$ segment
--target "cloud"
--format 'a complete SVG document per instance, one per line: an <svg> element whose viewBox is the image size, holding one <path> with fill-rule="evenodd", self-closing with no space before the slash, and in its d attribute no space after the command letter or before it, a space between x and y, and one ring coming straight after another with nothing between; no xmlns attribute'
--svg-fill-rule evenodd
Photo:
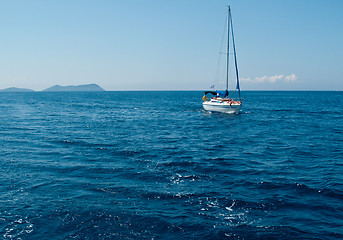
<svg viewBox="0 0 343 240"><path fill-rule="evenodd" d="M294 74L290 74L292 75L285 76L285 81L290 82L295 82L297 80L297 76Z"/></svg>
<svg viewBox="0 0 343 240"><path fill-rule="evenodd" d="M251 78L250 77L246 78L241 78L241 81L255 83L268 83L285 82L294 82L297 80L297 76L294 74L287 75L279 74L281 75L266 76Z"/></svg>

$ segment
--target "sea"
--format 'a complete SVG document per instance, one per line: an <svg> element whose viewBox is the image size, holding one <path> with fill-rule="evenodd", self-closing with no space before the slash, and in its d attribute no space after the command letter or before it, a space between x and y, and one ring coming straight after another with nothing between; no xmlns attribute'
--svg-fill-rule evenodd
<svg viewBox="0 0 343 240"><path fill-rule="evenodd" d="M322 239L343 239L343 92L301 91L242 91L244 99L240 114L234 115L204 111L202 107L202 91L138 91L134 92L54 92L0 93L0 239Z"/></svg>

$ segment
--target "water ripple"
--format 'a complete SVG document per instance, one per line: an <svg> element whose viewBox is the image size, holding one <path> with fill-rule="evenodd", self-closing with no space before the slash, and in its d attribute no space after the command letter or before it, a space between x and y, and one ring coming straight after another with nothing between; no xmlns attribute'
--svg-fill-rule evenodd
<svg viewBox="0 0 343 240"><path fill-rule="evenodd" d="M0 153L1 168L0 181L0 231L4 239L224 239L343 239L343 216L342 139L343 126L342 117L343 95L339 92L246 92L244 105L240 116L205 112L201 107L201 92L114 92L92 93L42 93L0 93L0 129L2 149ZM297 101L297 105L287 103Z"/></svg>

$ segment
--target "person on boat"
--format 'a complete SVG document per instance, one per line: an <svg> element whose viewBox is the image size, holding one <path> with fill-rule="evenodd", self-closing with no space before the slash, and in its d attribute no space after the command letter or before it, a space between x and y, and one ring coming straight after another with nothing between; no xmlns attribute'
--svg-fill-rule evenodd
<svg viewBox="0 0 343 240"><path fill-rule="evenodd" d="M225 103L226 102L232 103L234 101L229 97L228 99L224 99Z"/></svg>

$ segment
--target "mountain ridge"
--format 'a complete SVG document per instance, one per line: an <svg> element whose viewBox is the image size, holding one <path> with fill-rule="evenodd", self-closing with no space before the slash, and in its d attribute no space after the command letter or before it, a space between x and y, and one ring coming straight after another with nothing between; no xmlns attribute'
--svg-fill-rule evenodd
<svg viewBox="0 0 343 240"><path fill-rule="evenodd" d="M78 85L74 86L70 85L71 86L65 86L55 85L46 89L43 90L43 92L59 92L63 91L64 92L81 91L105 91L103 88L96 84L84 84L82 85Z"/></svg>
<svg viewBox="0 0 343 240"><path fill-rule="evenodd" d="M24 88L10 87L9 88L3 89L0 90L2 92L36 92L33 90Z"/></svg>
<svg viewBox="0 0 343 240"><path fill-rule="evenodd" d="M97 84L84 84L82 85L74 85L76 86L71 85L67 86L55 85L41 91L36 91L31 89L23 88L11 87L3 89L0 89L0 92L71 92L76 91L80 92L83 91L88 92L86 91L94 92L103 91L107 91L101 87Z"/></svg>

